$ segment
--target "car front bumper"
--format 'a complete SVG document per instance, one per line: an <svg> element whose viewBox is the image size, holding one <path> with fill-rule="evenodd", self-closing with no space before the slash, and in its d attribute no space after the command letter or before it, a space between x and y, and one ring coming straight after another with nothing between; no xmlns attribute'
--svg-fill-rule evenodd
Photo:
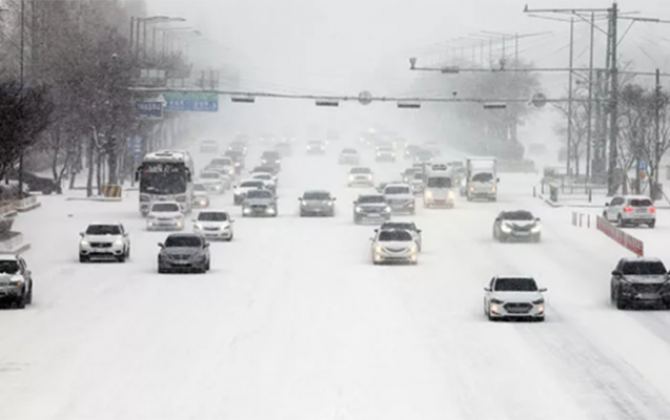
<svg viewBox="0 0 670 420"><path fill-rule="evenodd" d="M453 208L455 204L455 200L452 198L432 198L428 199L424 198L424 206L431 207L438 207Z"/></svg>
<svg viewBox="0 0 670 420"><path fill-rule="evenodd" d="M525 302L523 303L513 303L491 304L489 308L489 313L492 318L524 318L537 319L544 318L545 314L545 304L534 304ZM528 305L531 307L527 310L522 309L524 308L514 309L519 307L519 305Z"/></svg>
<svg viewBox="0 0 670 420"><path fill-rule="evenodd" d="M499 233L499 237L504 240L511 241L516 241L520 242L531 241L536 240L541 237L541 231L528 231L518 232L520 231L502 232Z"/></svg>
<svg viewBox="0 0 670 420"><path fill-rule="evenodd" d="M233 234L233 230L229 228L227 229L218 229L214 230L202 229L194 229L194 232L203 235L206 239L210 239L217 240L217 239L224 240L232 238Z"/></svg>
<svg viewBox="0 0 670 420"><path fill-rule="evenodd" d="M24 289L22 285L4 285L0 287L0 301L5 300L14 300L19 298L23 296Z"/></svg>
<svg viewBox="0 0 670 420"><path fill-rule="evenodd" d="M354 179L349 179L348 184L350 186L366 186L366 187L370 186L374 186L374 181L373 179L365 178L356 178Z"/></svg>
<svg viewBox="0 0 670 420"><path fill-rule="evenodd" d="M197 270L203 270L206 266L206 261L202 260L170 260L164 259L159 262L159 269L164 271L179 272L191 272Z"/></svg>
<svg viewBox="0 0 670 420"><path fill-rule="evenodd" d="M376 251L373 254L373 261L378 264L385 263L416 263L418 260L418 254L410 252L394 253L383 251L380 252Z"/></svg>
<svg viewBox="0 0 670 420"><path fill-rule="evenodd" d="M304 216L334 216L334 206L329 207L300 207L300 214Z"/></svg>
<svg viewBox="0 0 670 420"><path fill-rule="evenodd" d="M394 162L396 161L396 157L391 155L378 155L375 160L378 162Z"/></svg>
<svg viewBox="0 0 670 420"><path fill-rule="evenodd" d="M263 208L243 208L242 213L243 217L273 217L277 215L277 209L270 207Z"/></svg>
<svg viewBox="0 0 670 420"><path fill-rule="evenodd" d="M79 250L79 254L83 256L94 257L112 257L119 256L123 255L124 251L124 246L113 245L108 247L95 247L88 245L80 245Z"/></svg>
<svg viewBox="0 0 670 420"><path fill-rule="evenodd" d="M183 221L148 221L147 224L147 231L174 231L183 230L184 226Z"/></svg>
<svg viewBox="0 0 670 420"><path fill-rule="evenodd" d="M355 219L360 222L381 222L390 220L392 214L388 213L372 213L358 212L353 215Z"/></svg>
<svg viewBox="0 0 670 420"><path fill-rule="evenodd" d="M415 210L416 206L414 201L398 202L389 201L389 205L391 208L393 213L413 213Z"/></svg>

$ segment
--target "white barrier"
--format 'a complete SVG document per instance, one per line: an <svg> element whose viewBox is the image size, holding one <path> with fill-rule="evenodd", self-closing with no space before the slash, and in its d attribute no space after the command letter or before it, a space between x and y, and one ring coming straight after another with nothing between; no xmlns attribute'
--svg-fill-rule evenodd
<svg viewBox="0 0 670 420"><path fill-rule="evenodd" d="M23 234L15 232L11 232L9 237L4 239L0 239L0 253L20 253L30 248L30 244L24 243L24 239Z"/></svg>
<svg viewBox="0 0 670 420"><path fill-rule="evenodd" d="M18 200L14 203L15 209L20 212L25 212L33 209L39 207L41 205L38 201L36 196L31 195L25 198Z"/></svg>
<svg viewBox="0 0 670 420"><path fill-rule="evenodd" d="M591 226L591 220L594 215L588 214L589 213L584 213L572 212L572 225L576 227L583 227L590 228Z"/></svg>
<svg viewBox="0 0 670 420"><path fill-rule="evenodd" d="M644 256L644 243L638 239L630 235L613 225L607 220L601 216L597 216L597 229L599 230L624 247L637 255L641 257Z"/></svg>

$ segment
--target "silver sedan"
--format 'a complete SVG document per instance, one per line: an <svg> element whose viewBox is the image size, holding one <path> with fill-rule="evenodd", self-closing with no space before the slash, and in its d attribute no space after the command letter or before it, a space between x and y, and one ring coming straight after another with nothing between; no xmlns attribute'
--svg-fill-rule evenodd
<svg viewBox="0 0 670 420"><path fill-rule="evenodd" d="M300 204L300 217L311 216L323 216L334 217L335 213L335 207L334 203L336 199L327 191L321 191L316 190L305 192L302 197L299 198Z"/></svg>

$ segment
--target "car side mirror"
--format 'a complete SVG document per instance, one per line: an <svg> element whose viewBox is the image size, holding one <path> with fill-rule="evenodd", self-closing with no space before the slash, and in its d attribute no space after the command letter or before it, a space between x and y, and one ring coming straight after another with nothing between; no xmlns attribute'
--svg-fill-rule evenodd
<svg viewBox="0 0 670 420"><path fill-rule="evenodd" d="M337 198L336 197L332 197L332 201L337 201Z"/></svg>
<svg viewBox="0 0 670 420"><path fill-rule="evenodd" d="M499 183L500 182L500 178L496 178L496 182Z"/></svg>
<svg viewBox="0 0 670 420"><path fill-rule="evenodd" d="M540 222L541 220L539 217L535 219L535 221Z"/></svg>
<svg viewBox="0 0 670 420"><path fill-rule="evenodd" d="M484 287L484 291L489 292L492 290L488 287Z"/></svg>
<svg viewBox="0 0 670 420"><path fill-rule="evenodd" d="M605 205L605 207L609 207L610 204L606 202Z"/></svg>
<svg viewBox="0 0 670 420"><path fill-rule="evenodd" d="M24 274L27 276L30 276L32 274L31 270L25 270Z"/></svg>
<svg viewBox="0 0 670 420"><path fill-rule="evenodd" d="M614 276L618 277L622 276L622 272L618 270L613 270L611 274Z"/></svg>
<svg viewBox="0 0 670 420"><path fill-rule="evenodd" d="M374 229L374 232L377 233L379 232L379 229Z"/></svg>
<svg viewBox="0 0 670 420"><path fill-rule="evenodd" d="M84 232L80 232L79 235L83 238L85 236Z"/></svg>
<svg viewBox="0 0 670 420"><path fill-rule="evenodd" d="M423 231L421 229L417 229L416 231L417 233L421 233Z"/></svg>
<svg viewBox="0 0 670 420"><path fill-rule="evenodd" d="M210 244L209 242L205 242L204 247L205 248L209 248Z"/></svg>
<svg viewBox="0 0 670 420"><path fill-rule="evenodd" d="M540 288L539 291L540 292L542 293L547 292L548 289L546 288Z"/></svg>
<svg viewBox="0 0 670 420"><path fill-rule="evenodd" d="M165 249L165 245L162 243L158 243L158 246L163 249L164 247Z"/></svg>

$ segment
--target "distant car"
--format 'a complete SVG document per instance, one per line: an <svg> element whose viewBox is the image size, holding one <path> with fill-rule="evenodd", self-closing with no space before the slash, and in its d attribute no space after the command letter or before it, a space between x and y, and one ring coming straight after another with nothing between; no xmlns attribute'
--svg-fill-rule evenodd
<svg viewBox="0 0 670 420"><path fill-rule="evenodd" d="M441 150L438 143L434 141L427 141L429 142L425 142L422 146L422 149L428 151L434 156L438 156L441 154Z"/></svg>
<svg viewBox="0 0 670 420"><path fill-rule="evenodd" d="M18 254L14 254L0 253L0 301L10 302L14 303L17 308L24 309L26 305L32 304L33 290L33 282L32 273L23 257Z"/></svg>
<svg viewBox="0 0 670 420"><path fill-rule="evenodd" d="M391 146L381 146L377 147L375 161L378 162L396 162L396 154L394 148Z"/></svg>
<svg viewBox="0 0 670 420"><path fill-rule="evenodd" d="M545 304L543 293L548 290L544 288L538 288L536 281L531 277L511 277L497 276L492 278L489 284L485 289L484 306L484 314L490 320L510 318L525 318L540 321L544 321L545 317Z"/></svg>
<svg viewBox="0 0 670 420"><path fill-rule="evenodd" d="M230 181L223 176L220 172L210 171L203 171L199 176L198 183L202 184L207 190L209 192L217 194L223 194L227 188L225 187L230 187Z"/></svg>
<svg viewBox="0 0 670 420"><path fill-rule="evenodd" d="M312 155L320 155L325 154L327 145L325 141L317 140L312 140L307 143L306 150L307 154Z"/></svg>
<svg viewBox="0 0 670 420"><path fill-rule="evenodd" d="M406 230L397 229L393 230L378 230L375 236L371 238L371 255L373 264L377 265L384 263L408 263L414 265L418 263L418 246L412 234Z"/></svg>
<svg viewBox="0 0 670 420"><path fill-rule="evenodd" d="M269 173L258 172L251 175L252 179L259 180L261 180L265 183L264 188L276 193L276 189L275 178L271 173Z"/></svg>
<svg viewBox="0 0 670 420"><path fill-rule="evenodd" d="M307 191L299 198L300 206L299 211L301 217L310 216L326 216L333 217L335 214L335 203L336 199L327 191L317 190L310 190L312 191Z"/></svg>
<svg viewBox="0 0 670 420"><path fill-rule="evenodd" d="M605 204L605 208L603 212L603 217L609 221L616 222L619 227L646 225L650 228L654 228L656 221L656 210L651 199L644 196L627 195L625 196L615 196L610 202Z"/></svg>
<svg viewBox="0 0 670 420"><path fill-rule="evenodd" d="M415 214L416 206L416 200L410 185L398 183L392 183L385 186L383 190L383 194L388 204L394 213L400 213Z"/></svg>
<svg viewBox="0 0 670 420"><path fill-rule="evenodd" d="M374 175L371 169L367 167L355 167L350 169L348 177L348 187L359 186L374 187Z"/></svg>
<svg viewBox="0 0 670 420"><path fill-rule="evenodd" d="M247 193L254 190L261 189L265 188L265 181L261 180L253 179L242 181L239 185L235 187L234 192L234 205L240 205L242 204Z"/></svg>
<svg viewBox="0 0 670 420"><path fill-rule="evenodd" d="M201 153L218 153L219 151L219 145L218 141L214 140L207 139L205 140L201 140L200 143L199 148Z"/></svg>
<svg viewBox="0 0 670 420"><path fill-rule="evenodd" d="M449 169L447 164L441 163L432 163L430 169L431 172L445 172Z"/></svg>
<svg viewBox="0 0 670 420"><path fill-rule="evenodd" d="M210 170L219 172L225 175L232 177L235 175L235 165L232 159L228 157L219 157L212 160L203 170Z"/></svg>
<svg viewBox="0 0 670 420"><path fill-rule="evenodd" d="M278 211L277 198L271 191L262 189L257 189L248 191L242 204L242 213L243 217L251 217L255 216L266 217L277 217Z"/></svg>
<svg viewBox="0 0 670 420"><path fill-rule="evenodd" d="M248 152L248 142L243 140L235 140L228 146L227 151L235 151L239 152L243 155L246 156Z"/></svg>
<svg viewBox="0 0 670 420"><path fill-rule="evenodd" d="M415 195L423 194L425 189L425 177L422 171L414 173L413 177L409 183L410 184Z"/></svg>
<svg viewBox="0 0 670 420"><path fill-rule="evenodd" d="M293 152L291 142L287 140L276 144L275 149L279 154L282 157L287 157L291 156Z"/></svg>
<svg viewBox="0 0 670 420"><path fill-rule="evenodd" d="M353 221L357 224L368 221L381 222L390 220L392 211L384 196L380 194L370 194L368 195L360 195L353 203Z"/></svg>
<svg viewBox="0 0 670 420"><path fill-rule="evenodd" d="M498 241L505 242L515 240L535 242L540 242L542 229L540 219L535 217L530 211L519 210L515 211L502 211L496 218L493 225L493 238Z"/></svg>
<svg viewBox="0 0 670 420"><path fill-rule="evenodd" d="M670 308L670 281L667 270L662 261L656 258L647 258L621 258L612 273L611 282L611 301L618 309L622 310L637 304L641 306L654 306L659 305Z"/></svg>
<svg viewBox="0 0 670 420"><path fill-rule="evenodd" d="M265 166L256 166L250 173L250 174L252 178L257 174L271 174L272 176L273 181L276 188L278 185L278 175L273 172L273 168Z"/></svg>
<svg viewBox="0 0 670 420"><path fill-rule="evenodd" d="M425 150L422 149L417 152L414 157L414 162L420 164L432 164L434 157L433 153L431 151Z"/></svg>
<svg viewBox="0 0 670 420"><path fill-rule="evenodd" d="M80 233L81 239L79 245L79 261L82 263L88 262L92 258L96 258L103 257L112 258L120 262L125 262L130 256L130 239L122 224L118 223L105 224L99 223L89 225L85 231Z"/></svg>
<svg viewBox="0 0 670 420"><path fill-rule="evenodd" d="M346 165L358 165L360 162L360 156L357 150L352 148L344 148L341 152L339 156L339 164Z"/></svg>
<svg viewBox="0 0 670 420"><path fill-rule="evenodd" d="M409 232L413 235L414 239L417 244L418 250L420 252L422 248L422 231L418 228L414 222L394 222L383 222L379 229L375 230L375 234L380 230L404 230Z"/></svg>
<svg viewBox="0 0 670 420"><path fill-rule="evenodd" d="M203 184L199 183L194 183L193 188L193 200L195 208L206 208L210 205L210 201L208 192L206 188Z"/></svg>
<svg viewBox="0 0 670 420"><path fill-rule="evenodd" d="M245 153L238 149L233 149L225 152L224 157L228 157L232 160L236 174L240 174L242 170L245 166Z"/></svg>
<svg viewBox="0 0 670 420"><path fill-rule="evenodd" d="M405 169L406 170L400 174L402 178L402 182L405 183L410 184L414 178L415 173L421 173L423 172L419 169L413 167Z"/></svg>
<svg viewBox="0 0 670 420"><path fill-rule="evenodd" d="M281 156L278 152L273 150L274 151L266 151L262 153L261 160L261 165L273 168L273 173L278 173L281 169Z"/></svg>
<svg viewBox="0 0 670 420"><path fill-rule="evenodd" d="M233 227L234 221L227 212L219 210L209 210L205 211L201 211L193 221L193 231L205 237L206 239L232 241L234 236Z"/></svg>
<svg viewBox="0 0 670 420"><path fill-rule="evenodd" d="M151 231L160 230L166 230L170 231L183 230L184 226L184 219L183 214L180 209L179 203L172 201L164 201L162 202L154 202L151 206L146 220L147 224L147 230Z"/></svg>
<svg viewBox="0 0 670 420"><path fill-rule="evenodd" d="M170 234L164 243L158 243L161 249L158 256L158 273L179 272L193 272L204 273L210 270L210 257L209 244L203 236L199 234L186 233Z"/></svg>
<svg viewBox="0 0 670 420"><path fill-rule="evenodd" d="M456 193L452 179L447 171L436 171L429 174L426 178L423 195L423 204L425 208L441 207L452 208L455 206L455 201Z"/></svg>
<svg viewBox="0 0 670 420"><path fill-rule="evenodd" d="M413 159L415 154L420 150L420 147L416 145L409 145L405 147L404 152L404 159L407 160Z"/></svg>

